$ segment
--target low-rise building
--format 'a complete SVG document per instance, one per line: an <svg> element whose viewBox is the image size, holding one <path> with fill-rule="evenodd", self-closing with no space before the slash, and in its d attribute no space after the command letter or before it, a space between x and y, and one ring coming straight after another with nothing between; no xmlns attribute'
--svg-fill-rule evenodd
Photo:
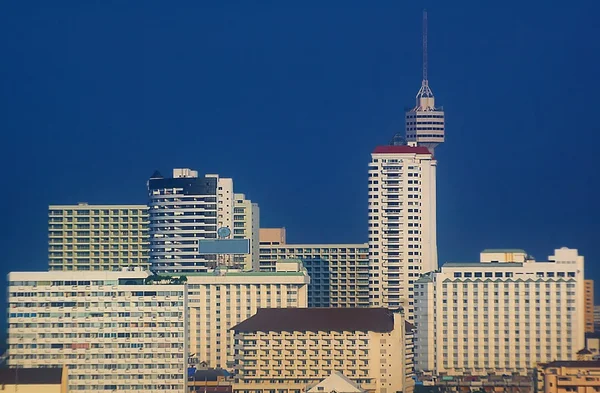
<svg viewBox="0 0 600 393"><path fill-rule="evenodd" d="M187 351L187 291L184 281L155 276L143 271L101 272L70 271L14 272L8 275L8 367L29 368L68 368L68 391L86 393L137 391L185 392Z"/></svg>
<svg viewBox="0 0 600 393"><path fill-rule="evenodd" d="M413 326L407 322L401 310L395 312L382 308L274 308L259 310L255 315L232 328L235 333L235 353L236 371L234 392L273 392L299 393L316 384L336 371L341 372L364 390L381 393L412 392L414 387L413 375L412 334Z"/></svg>
<svg viewBox="0 0 600 393"><path fill-rule="evenodd" d="M0 390L4 393L67 393L67 370L63 368L0 368Z"/></svg>
<svg viewBox="0 0 600 393"><path fill-rule="evenodd" d="M189 369L188 378L188 392L215 393L232 393L232 381L228 371L221 369L212 369L206 368L194 369Z"/></svg>
<svg viewBox="0 0 600 393"><path fill-rule="evenodd" d="M536 262L523 251L515 250L487 250L481 253L481 263L447 263L438 271L423 275L414 285L416 338L415 347L416 356L415 363L417 372L426 376L499 375L518 373L525 375L539 363L560 359L575 360L577 352L585 346L584 327L584 287L583 280L584 262L577 250L562 248L549 258L549 262Z"/></svg>
<svg viewBox="0 0 600 393"><path fill-rule="evenodd" d="M544 393L570 393L574 392L581 393L596 393L600 391L600 361L556 361L546 364L541 367L544 383Z"/></svg>

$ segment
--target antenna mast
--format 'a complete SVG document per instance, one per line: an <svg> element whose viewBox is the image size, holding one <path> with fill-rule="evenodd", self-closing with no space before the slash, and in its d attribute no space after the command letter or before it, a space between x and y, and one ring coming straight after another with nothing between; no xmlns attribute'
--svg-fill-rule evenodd
<svg viewBox="0 0 600 393"><path fill-rule="evenodd" d="M423 79L424 83L427 83L428 79L427 70L428 66L427 55L427 34L428 30L427 23L427 11L425 8L423 11L423 38L422 36L423 44Z"/></svg>

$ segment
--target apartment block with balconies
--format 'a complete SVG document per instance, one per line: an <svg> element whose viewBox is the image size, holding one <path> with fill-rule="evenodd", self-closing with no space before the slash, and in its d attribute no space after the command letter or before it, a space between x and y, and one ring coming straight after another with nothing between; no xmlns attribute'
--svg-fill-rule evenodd
<svg viewBox="0 0 600 393"><path fill-rule="evenodd" d="M383 309L359 308L330 308L276 309L260 309L257 314L232 328L235 333L236 380L233 389L238 392L266 392L275 391L291 393L299 393L337 371L341 372L363 389L374 392L389 393L400 391L409 393L413 391L412 325L406 322L402 313Z"/></svg>
<svg viewBox="0 0 600 393"><path fill-rule="evenodd" d="M89 205L85 203L80 203L76 205L49 205L48 242L48 250L49 270L80 271L114 271L122 268L139 267L145 270L149 265L148 207L144 205Z"/></svg>
<svg viewBox="0 0 600 393"><path fill-rule="evenodd" d="M8 367L33 368L66 367L68 371L68 390L85 393L142 391L160 391L184 393L187 376L187 297L185 284L177 280L159 279L143 271L97 272L74 271L70 272L57 271L53 272L16 272L8 274Z"/></svg>

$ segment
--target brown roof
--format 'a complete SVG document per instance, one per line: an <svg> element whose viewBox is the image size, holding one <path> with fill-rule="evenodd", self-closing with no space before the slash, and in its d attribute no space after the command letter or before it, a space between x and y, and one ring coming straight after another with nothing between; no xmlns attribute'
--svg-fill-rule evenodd
<svg viewBox="0 0 600 393"><path fill-rule="evenodd" d="M405 321L405 331L408 332L415 330L415 325L407 321Z"/></svg>
<svg viewBox="0 0 600 393"><path fill-rule="evenodd" d="M391 332L394 327L394 312L385 308L266 308L259 309L255 315L231 328L231 330L242 332L271 331L279 332L284 331L290 332L295 331L360 331Z"/></svg>
<svg viewBox="0 0 600 393"><path fill-rule="evenodd" d="M546 364L544 368L557 367L567 367L565 368L574 367L572 368L578 367L585 368L583 367L596 368L600 368L600 361L555 361Z"/></svg>
<svg viewBox="0 0 600 393"><path fill-rule="evenodd" d="M586 348L584 348L580 350L577 353L577 354L582 355L592 354L592 352Z"/></svg>
<svg viewBox="0 0 600 393"><path fill-rule="evenodd" d="M63 368L4 368L0 370L0 384L11 385L17 384L26 385L34 384L47 385L60 385L62 381L62 376Z"/></svg>

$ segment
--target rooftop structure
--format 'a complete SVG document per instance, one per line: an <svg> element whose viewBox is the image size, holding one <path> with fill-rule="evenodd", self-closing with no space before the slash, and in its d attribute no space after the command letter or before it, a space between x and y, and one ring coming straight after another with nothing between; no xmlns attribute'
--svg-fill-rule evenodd
<svg viewBox="0 0 600 393"><path fill-rule="evenodd" d="M406 113L406 139L408 144L414 144L425 147L433 153L434 149L445 140L444 112L442 108L435 106L435 100L434 95L429 85L428 74L428 50L427 11L423 12L423 70L422 85L416 96L416 106Z"/></svg>

